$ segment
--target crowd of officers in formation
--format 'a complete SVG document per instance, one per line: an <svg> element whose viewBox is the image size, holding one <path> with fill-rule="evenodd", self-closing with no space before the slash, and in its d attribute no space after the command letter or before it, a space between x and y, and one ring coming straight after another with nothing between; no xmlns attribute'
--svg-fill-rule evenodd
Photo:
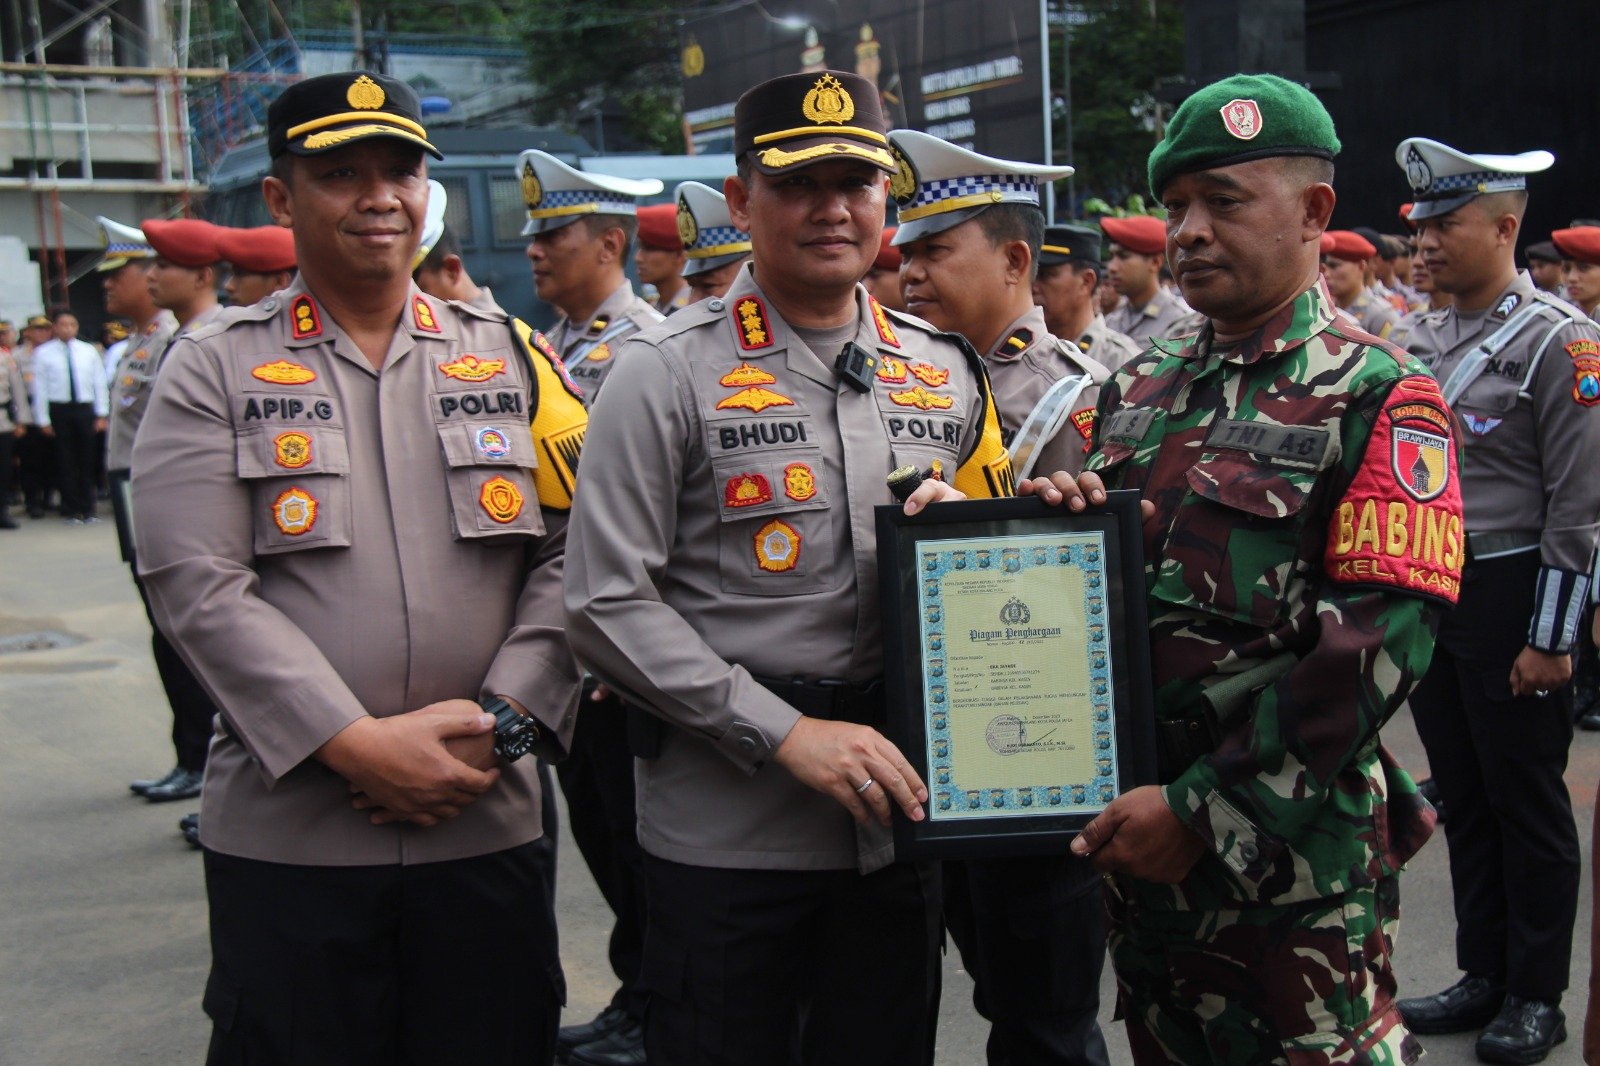
<svg viewBox="0 0 1600 1066"><path fill-rule="evenodd" d="M26 343L0 357L0 500L9 496L14 434L28 514L42 516L52 475L64 517L94 520L95 428L109 420L108 487L174 713L175 769L132 788L154 801L204 796L184 832L203 849L214 958L204 997L214 1063L929 1064L947 930L973 977L991 1064L1106 1063L1097 989L1108 942L1134 1058L1141 1063L1411 1063L1425 1034L1476 1030L1484 1062L1539 1062L1560 1040L1581 868L1564 768L1574 723L1572 657L1588 623L1600 487L1584 463L1600 442L1600 227L1581 221L1514 259L1530 176L1553 164L1549 152L1481 156L1411 137L1394 154L1411 190L1400 233L1329 230L1338 135L1314 95L1274 76L1236 76L1204 88L1181 106L1149 160L1150 189L1168 216L1046 226L1038 190L1072 169L989 158L915 131L886 129L873 85L841 71L777 77L746 92L734 114L738 171L719 189L686 182L669 205L640 207L662 184L579 171L538 150L518 159L535 289L560 315L543 334L507 315L472 277L449 230L414 92L393 78L356 72L301 81L271 105L265 201L276 225L242 232L189 220L104 225L106 310L131 324L117 356L79 343L70 312L28 321ZM1141 491L1160 782L1120 794L1061 855L926 863L895 859L890 818L927 818L930 784L886 737L872 507L893 501L885 476L910 464L925 476L903 507L1022 493L1077 511L1118 487ZM1462 981L1435 995L1398 1001L1393 956L1402 866L1432 834L1437 813L1379 740L1382 725L1408 701L1427 750L1450 847ZM592 1022L557 1028L564 990L555 925L552 766L567 800L573 837L613 913L613 1002Z"/></svg>

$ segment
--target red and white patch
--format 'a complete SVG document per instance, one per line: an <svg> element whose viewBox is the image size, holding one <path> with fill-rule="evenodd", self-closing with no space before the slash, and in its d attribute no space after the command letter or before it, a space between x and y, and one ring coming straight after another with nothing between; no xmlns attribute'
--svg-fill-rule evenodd
<svg viewBox="0 0 1600 1066"><path fill-rule="evenodd" d="M1240 140L1252 140L1261 132L1263 121L1261 111L1256 101L1249 99L1234 99L1222 107L1219 111L1226 128L1231 135Z"/></svg>
<svg viewBox="0 0 1600 1066"><path fill-rule="evenodd" d="M1095 419L1095 408L1085 408L1073 413L1070 418L1074 427L1081 435L1085 441L1083 449L1086 454L1089 450Z"/></svg>
<svg viewBox="0 0 1600 1066"><path fill-rule="evenodd" d="M1456 474L1451 417L1435 380L1416 376L1399 382L1389 395L1368 441L1362 462L1329 524L1324 569L1333 582L1385 587L1454 604L1458 598L1465 545L1459 478Z"/></svg>

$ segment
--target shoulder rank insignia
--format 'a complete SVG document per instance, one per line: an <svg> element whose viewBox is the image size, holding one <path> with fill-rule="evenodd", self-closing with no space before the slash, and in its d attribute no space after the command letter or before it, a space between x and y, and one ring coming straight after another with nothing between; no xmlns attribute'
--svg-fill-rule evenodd
<svg viewBox="0 0 1600 1066"><path fill-rule="evenodd" d="M603 342L591 349L586 358L589 363L604 363L612 358L612 352L609 343Z"/></svg>
<svg viewBox="0 0 1600 1066"><path fill-rule="evenodd" d="M1508 293L1504 299L1494 308L1493 317L1503 319L1508 317L1517 307L1521 301L1521 297L1515 293Z"/></svg>
<svg viewBox="0 0 1600 1066"><path fill-rule="evenodd" d="M742 388L754 386L775 384L777 380L772 374L751 365L743 361L738 367L719 378L719 385L730 388Z"/></svg>
<svg viewBox="0 0 1600 1066"><path fill-rule="evenodd" d="M250 374L256 379L274 384L285 385L295 385L304 384L316 380L317 374L306 366L282 358L253 368Z"/></svg>
<svg viewBox="0 0 1600 1066"><path fill-rule="evenodd" d="M755 554L758 565L763 571L774 573L790 571L797 567L801 545L801 536L797 530L781 520L773 520L762 527L755 535Z"/></svg>
<svg viewBox="0 0 1600 1066"><path fill-rule="evenodd" d="M762 302L754 296L744 296L735 303L733 311L740 331L740 343L745 350L754 350L766 347L773 343L772 335Z"/></svg>
<svg viewBox="0 0 1600 1066"><path fill-rule="evenodd" d="M506 364L502 359L481 360L472 354L464 354L456 360L438 365L438 369L448 378L476 383L488 380L504 372Z"/></svg>
<svg viewBox="0 0 1600 1066"><path fill-rule="evenodd" d="M913 407L925 411L932 409L950 409L953 405L953 398L935 394L920 386L909 390L889 393L890 399L897 405L904 407Z"/></svg>
<svg viewBox="0 0 1600 1066"><path fill-rule="evenodd" d="M1033 340L1032 332L1025 328L1019 328L1006 338L996 354L1014 356L1019 355L1026 350Z"/></svg>
<svg viewBox="0 0 1600 1066"><path fill-rule="evenodd" d="M784 485L785 495L792 500L802 502L809 500L815 496L817 490L815 477L811 467L807 464L797 462L786 466L784 474Z"/></svg>
<svg viewBox="0 0 1600 1066"><path fill-rule="evenodd" d="M300 488L294 487L279 494L272 505L272 514L275 525L284 534L290 536L301 536L313 528L317 517L319 506L316 499Z"/></svg>
<svg viewBox="0 0 1600 1066"><path fill-rule="evenodd" d="M951 372L947 369L941 369L926 363L917 363L910 366L910 372L917 380L930 387L937 387L945 385L949 378Z"/></svg>
<svg viewBox="0 0 1600 1066"><path fill-rule="evenodd" d="M320 336L322 332L319 313L313 300L308 294L300 294L290 304L292 332L293 339L302 340Z"/></svg>
<svg viewBox="0 0 1600 1066"><path fill-rule="evenodd" d="M297 431L287 431L274 438L274 461L278 466L288 469L301 469L312 461L312 440L307 434Z"/></svg>
<svg viewBox="0 0 1600 1066"><path fill-rule="evenodd" d="M434 333L442 332L431 304L420 294L414 297L413 303L414 321L417 329Z"/></svg>
<svg viewBox="0 0 1600 1066"><path fill-rule="evenodd" d="M896 348L902 347L888 319L886 312L876 299L868 297L876 329L881 339L884 343Z"/></svg>
<svg viewBox="0 0 1600 1066"><path fill-rule="evenodd" d="M724 497L724 506L731 508L740 508L760 505L772 501L773 493L769 481L764 475L747 473L732 477L726 483Z"/></svg>
<svg viewBox="0 0 1600 1066"><path fill-rule="evenodd" d="M603 332L610 323L610 316L597 316L591 323L586 332L590 335L597 335Z"/></svg>
<svg viewBox="0 0 1600 1066"><path fill-rule="evenodd" d="M509 523L519 516L524 506L524 497L515 484L502 476L497 476L485 482L480 489L479 501L484 510L493 521L502 524Z"/></svg>
<svg viewBox="0 0 1600 1066"><path fill-rule="evenodd" d="M901 360L891 357L885 357L876 375L878 380L889 384L904 384L907 380L907 365Z"/></svg>
<svg viewBox="0 0 1600 1066"><path fill-rule="evenodd" d="M737 409L744 408L758 413L769 407L790 406L795 403L792 399L765 388L750 387L725 398L716 405L716 409L721 410Z"/></svg>

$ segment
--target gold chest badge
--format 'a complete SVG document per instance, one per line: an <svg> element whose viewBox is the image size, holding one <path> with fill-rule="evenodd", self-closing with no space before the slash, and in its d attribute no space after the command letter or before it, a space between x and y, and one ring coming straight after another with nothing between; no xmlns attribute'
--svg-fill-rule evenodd
<svg viewBox="0 0 1600 1066"><path fill-rule="evenodd" d="M716 405L716 410L747 409L758 413L770 407L791 406L795 404L791 398L764 388L751 387L727 397Z"/></svg>
<svg viewBox="0 0 1600 1066"><path fill-rule="evenodd" d="M925 411L933 409L950 409L953 405L953 398L934 394L919 385L912 389L888 394L891 400L897 405L905 407L913 407Z"/></svg>
<svg viewBox="0 0 1600 1066"><path fill-rule="evenodd" d="M265 382L282 385L294 385L305 384L316 380L317 374L306 366L283 359L253 367L251 373L252 377Z"/></svg>
<svg viewBox="0 0 1600 1066"><path fill-rule="evenodd" d="M278 466L288 469L301 469L312 461L312 440L307 434L297 431L289 431L278 435L274 440L274 460Z"/></svg>
<svg viewBox="0 0 1600 1066"><path fill-rule="evenodd" d="M785 469L784 484L786 496L795 501L802 502L809 500L816 495L816 481L811 466L799 462L788 465Z"/></svg>
<svg viewBox="0 0 1600 1066"><path fill-rule="evenodd" d="M290 536L300 536L311 530L315 523L319 508L318 501L308 493L296 486L280 494L272 504L272 514L276 527L284 534Z"/></svg>
<svg viewBox="0 0 1600 1066"><path fill-rule="evenodd" d="M917 363L910 366L910 372L917 380L930 387L939 387L945 385L949 379L950 373L948 369L938 368L926 363Z"/></svg>
<svg viewBox="0 0 1600 1066"><path fill-rule="evenodd" d="M904 384L907 380L907 365L902 361L892 357L885 357L876 375L878 380L888 384Z"/></svg>
<svg viewBox="0 0 1600 1066"><path fill-rule="evenodd" d="M801 547L801 536L795 528L780 520L774 520L763 526L755 535L754 547L758 565L764 572L777 573L793 570L797 566Z"/></svg>
<svg viewBox="0 0 1600 1066"><path fill-rule="evenodd" d="M470 354L464 354L458 359L449 363L439 364L438 368L445 376L453 379L476 383L486 381L504 372L506 361L497 359L481 360Z"/></svg>
<svg viewBox="0 0 1600 1066"><path fill-rule="evenodd" d="M777 379L773 375L743 361L738 367L719 378L719 385L730 388L743 388L753 386L776 384Z"/></svg>

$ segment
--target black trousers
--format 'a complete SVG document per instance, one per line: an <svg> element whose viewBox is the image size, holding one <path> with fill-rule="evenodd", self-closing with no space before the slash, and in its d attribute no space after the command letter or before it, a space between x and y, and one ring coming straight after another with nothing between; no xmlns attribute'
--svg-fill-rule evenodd
<svg viewBox="0 0 1600 1066"><path fill-rule="evenodd" d="M212 968L202 1004L213 1023L208 1066L379 1066L466 1063L485 1066L536 1066L551 1063L564 993L552 906L529 845L468 859L412 866L311 867L263 862L206 851L204 859L211 924Z"/></svg>
<svg viewBox="0 0 1600 1066"><path fill-rule="evenodd" d="M611 1003L642 1023L646 1005L639 979L646 917L645 886L635 807L634 761L626 740L626 718L622 703L615 695L599 702L590 702L591 685L586 685L568 757L555 767L567 805L572 837L615 919L609 943L609 961L620 984Z"/></svg>
<svg viewBox="0 0 1600 1066"><path fill-rule="evenodd" d="M1105 958L1106 924L1102 877L1087 860L1063 855L944 862L943 871L945 925L975 983L974 1007L992 1025L986 1048L988 1066L1054 1066L1058 1064L1107 1065L1108 1051L1097 1020L1100 978Z"/></svg>
<svg viewBox="0 0 1600 1066"><path fill-rule="evenodd" d="M1564 773L1573 732L1570 685L1543 697L1513 697L1508 680L1513 661L1526 645L1539 557L1536 551L1466 564L1458 606L1443 617L1432 665L1410 697L1411 709L1449 818L1445 821L1457 923L1456 962L1463 971L1505 978L1510 993L1529 998L1558 1000L1567 986L1581 872L1579 843Z"/></svg>
<svg viewBox="0 0 1600 1066"><path fill-rule="evenodd" d="M649 908L643 975L650 996L646 1027L646 1055L651 1066L925 1066L933 1059L933 1025L940 995L938 865L899 863L864 877L853 870L808 871L723 869L683 865L645 855Z"/></svg>
<svg viewBox="0 0 1600 1066"><path fill-rule="evenodd" d="M45 436L40 428L36 425L28 427L26 435L18 442L18 464L20 487L23 493L26 508L32 515L41 513L48 502L49 493L56 483L55 441Z"/></svg>
<svg viewBox="0 0 1600 1066"><path fill-rule="evenodd" d="M50 417L55 436L58 484L61 496L61 512L64 517L87 517L94 514L96 497L95 416L92 403L50 403Z"/></svg>
<svg viewBox="0 0 1600 1066"><path fill-rule="evenodd" d="M17 446L19 441L10 430L0 430L0 518L9 514L10 496L15 480Z"/></svg>

